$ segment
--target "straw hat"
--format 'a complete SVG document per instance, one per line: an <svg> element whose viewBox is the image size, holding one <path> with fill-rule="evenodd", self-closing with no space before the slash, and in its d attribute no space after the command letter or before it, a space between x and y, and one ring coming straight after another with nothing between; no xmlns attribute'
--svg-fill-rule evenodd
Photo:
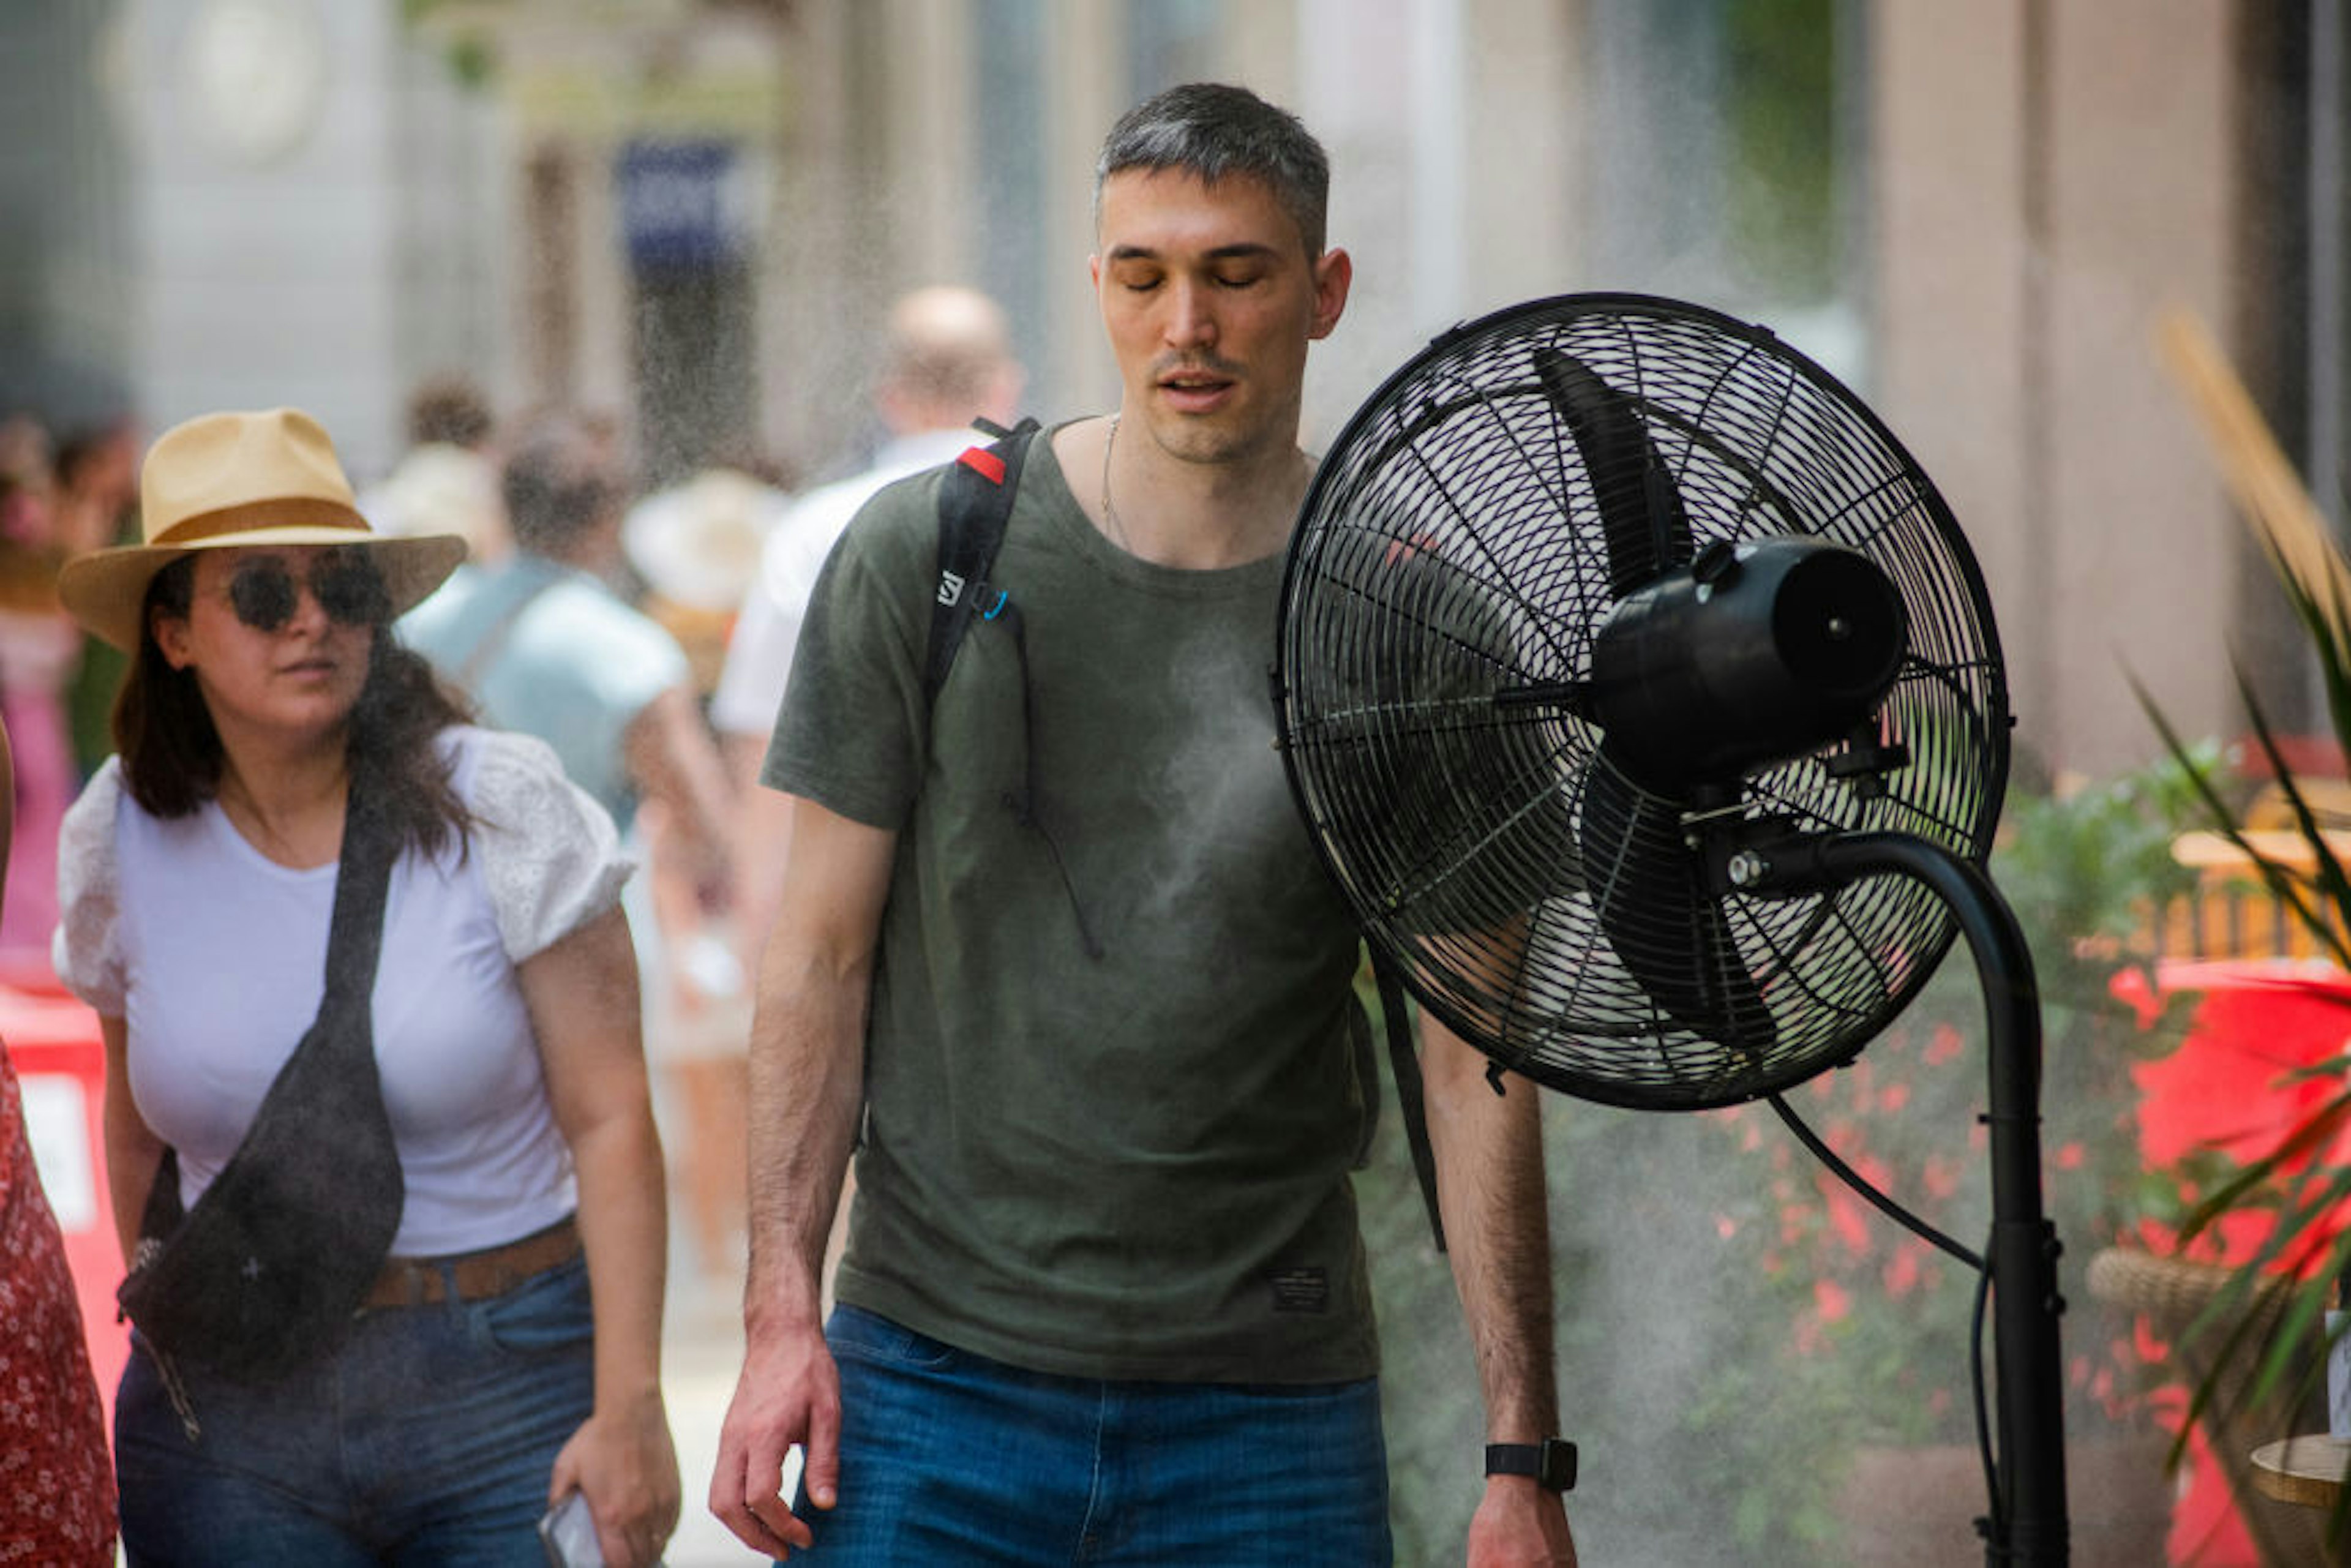
<svg viewBox="0 0 2351 1568"><path fill-rule="evenodd" d="M438 587L465 555L465 542L455 534L390 537L374 532L360 512L329 436L314 419L298 410L283 408L261 412L214 413L192 419L163 433L150 448L141 475L141 544L96 551L66 563L57 584L65 609L84 629L129 653L139 646L145 594L154 575L172 560L199 549L269 546L366 545L384 580L396 616L413 606Z"/></svg>

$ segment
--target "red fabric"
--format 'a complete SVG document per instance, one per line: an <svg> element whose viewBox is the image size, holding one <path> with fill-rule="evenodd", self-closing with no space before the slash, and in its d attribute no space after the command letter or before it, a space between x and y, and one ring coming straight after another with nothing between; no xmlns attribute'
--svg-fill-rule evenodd
<svg viewBox="0 0 2351 1568"><path fill-rule="evenodd" d="M109 1407L130 1353L128 1329L119 1319L114 1290L124 1270L109 1207L103 1161L104 1047L98 1019L92 1009L65 990L51 971L46 956L26 956L0 948L0 1037L19 1082L26 1117L42 1156L81 1162L79 1190L55 1185L47 1190L48 1206L64 1236L65 1256L79 1293L84 1337L103 1406ZM33 1089L45 1083L51 1113L74 1124L43 1126ZM71 1176L51 1168L50 1182L71 1181Z"/></svg>
<svg viewBox="0 0 2351 1568"><path fill-rule="evenodd" d="M2306 1074L2305 1069L2339 1061L2351 1043L2351 977L2332 967L2289 960L2166 961L2159 965L2153 994L2138 971L2125 971L2115 992L2150 1020L2168 998L2184 992L2197 997L2189 1027L2179 1047L2165 1058L2135 1065L2142 1160L2151 1169L2202 1149L2217 1148L2242 1160L2273 1150L2290 1128L2341 1091L2340 1073ZM2174 1504L2168 1554L2170 1563L2199 1568L2261 1568L2261 1558L2231 1496L2224 1476L2200 1429L2194 1433ZM2188 1245L2187 1256L2238 1263L2254 1257L2273 1224L2267 1211L2246 1210L2226 1216ZM2173 1386L2158 1396L2166 1429L2177 1431L2185 1413L2189 1391ZM2158 1252L2174 1249L2178 1238L2167 1228L2146 1222L2140 1239ZM2323 1153L2329 1166L2351 1156L2340 1134ZM2313 1227L2314 1240L2324 1243L2340 1229L2340 1220Z"/></svg>
<svg viewBox="0 0 2351 1568"><path fill-rule="evenodd" d="M84 1343L81 1316L59 1227L41 1187L26 1127L19 1085L5 1049L0 1047L0 1563L109 1566L115 1562L115 1490L99 1396Z"/></svg>
<svg viewBox="0 0 2351 1568"><path fill-rule="evenodd" d="M2202 1149L2218 1149L2244 1161L2273 1149L2290 1129L2342 1092L2340 1072L2309 1073L2309 1069L2341 1061L2351 1045L2351 977L2329 967L2289 960L2162 963L2157 982L2164 997L2188 992L2199 996L2187 1037L2170 1055L2133 1067L2133 1077L2142 1094L2138 1109L2141 1156L2152 1169ZM2251 1209L2228 1216L2188 1249L2191 1257L2238 1262L2252 1257L2272 1226L2269 1213ZM2156 1005L2134 971L2116 988L2145 1012ZM2351 1158L2351 1141L2340 1134L2322 1152L2330 1166ZM2312 1228L2313 1246L2330 1243L2342 1226L2339 1220ZM2157 1235L2150 1244L2168 1246L2170 1237Z"/></svg>

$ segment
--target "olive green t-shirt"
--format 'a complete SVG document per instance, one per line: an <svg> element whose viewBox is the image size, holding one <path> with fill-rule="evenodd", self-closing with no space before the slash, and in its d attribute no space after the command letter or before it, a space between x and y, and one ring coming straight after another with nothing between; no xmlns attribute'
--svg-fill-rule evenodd
<svg viewBox="0 0 2351 1568"><path fill-rule="evenodd" d="M1269 684L1282 559L1209 572L1162 569L1116 549L1088 523L1041 434L1035 442L994 574L1009 607L973 624L927 716L920 680L936 580L938 470L892 486L861 512L823 570L807 618L765 773L768 783L900 836L868 1026L868 1124L837 1298L971 1352L1038 1371L1089 1377L1291 1383L1357 1379L1376 1371L1375 1334L1349 1174L1364 1127L1352 988L1358 936L1297 815L1278 756Z"/></svg>

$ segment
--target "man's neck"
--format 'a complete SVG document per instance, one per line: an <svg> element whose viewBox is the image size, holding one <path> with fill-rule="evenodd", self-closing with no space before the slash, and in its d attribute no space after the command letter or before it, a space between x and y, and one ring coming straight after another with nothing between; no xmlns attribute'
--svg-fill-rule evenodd
<svg viewBox="0 0 2351 1568"><path fill-rule="evenodd" d="M1142 559L1181 570L1215 570L1246 564L1277 553L1286 546L1311 475L1311 462L1294 444L1269 443L1264 451L1214 460L1194 460L1166 451L1139 424L1115 415L1067 427L1055 448L1074 492L1105 538Z"/></svg>

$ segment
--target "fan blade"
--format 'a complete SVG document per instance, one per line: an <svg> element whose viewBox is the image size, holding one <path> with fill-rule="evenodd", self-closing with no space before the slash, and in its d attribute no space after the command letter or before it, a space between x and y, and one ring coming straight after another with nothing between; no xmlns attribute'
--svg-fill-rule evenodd
<svg viewBox="0 0 2351 1568"><path fill-rule="evenodd" d="M1666 1017L1705 1040L1761 1056L1770 1047L1771 1017L1737 947L1723 909L1704 884L1698 855L1682 844L1679 810L1674 803L1640 789L1608 762L1604 750L1587 772L1580 835L1586 879L1603 931L1627 971Z"/></svg>
<svg viewBox="0 0 2351 1568"><path fill-rule="evenodd" d="M1547 344L1532 351L1535 373L1567 424L1593 489L1604 539L1611 594L1619 600L1667 570L1690 561L1693 549L1687 520L1676 486L1648 439L1646 422L1632 399L1614 388L1582 361Z"/></svg>

